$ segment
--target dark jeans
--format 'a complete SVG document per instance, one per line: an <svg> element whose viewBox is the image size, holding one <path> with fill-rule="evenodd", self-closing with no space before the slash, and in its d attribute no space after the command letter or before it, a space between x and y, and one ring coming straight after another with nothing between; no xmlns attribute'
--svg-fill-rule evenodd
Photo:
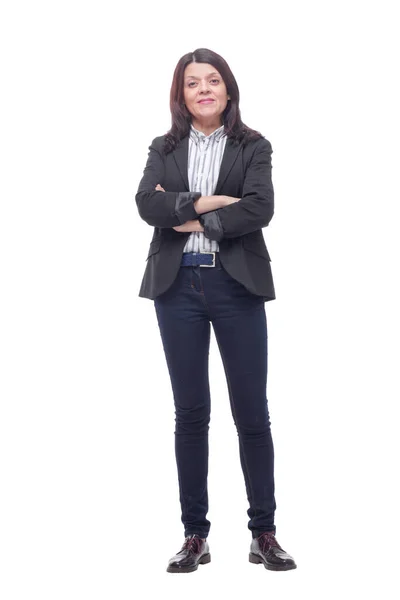
<svg viewBox="0 0 400 600"><path fill-rule="evenodd" d="M181 267L172 286L154 300L155 307L173 392L175 408L175 449L184 535L198 534L204 538L208 537L211 522L206 518L208 510L208 434L210 418L210 396L208 368L211 321L224 366L229 392L231 411L238 435L240 458L250 508L247 512L250 519L248 525L253 538L265 531L275 531L274 516L276 506L274 494L274 452L266 394L267 378L267 327L264 299L251 293L224 270L216 253L216 267Z"/></svg>

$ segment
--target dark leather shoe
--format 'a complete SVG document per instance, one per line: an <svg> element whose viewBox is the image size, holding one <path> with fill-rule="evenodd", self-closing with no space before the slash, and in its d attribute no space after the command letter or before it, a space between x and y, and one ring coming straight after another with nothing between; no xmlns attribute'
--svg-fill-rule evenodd
<svg viewBox="0 0 400 600"><path fill-rule="evenodd" d="M167 569L168 572L177 573L185 573L197 570L199 564L205 564L211 562L211 557L209 551L209 546L208 542L203 540L199 535L194 534L185 538L185 541L180 551L173 557L169 561Z"/></svg>
<svg viewBox="0 0 400 600"><path fill-rule="evenodd" d="M273 532L264 532L258 537L253 539L251 545L249 557L249 562L256 564L263 563L266 569L277 571L283 571L293 569L297 567L293 558L281 548L277 541Z"/></svg>

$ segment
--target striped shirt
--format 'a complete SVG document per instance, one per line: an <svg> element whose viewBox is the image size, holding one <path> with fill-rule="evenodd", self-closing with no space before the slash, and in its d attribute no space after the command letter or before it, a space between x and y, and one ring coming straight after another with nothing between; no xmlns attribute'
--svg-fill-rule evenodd
<svg viewBox="0 0 400 600"><path fill-rule="evenodd" d="M223 125L207 136L203 132L196 130L191 123L189 138L188 161L188 169L189 191L194 192L201 192L202 196L209 196L214 195L227 138L225 134ZM189 237L182 252L219 251L219 246L217 241L206 238L203 232L192 232Z"/></svg>

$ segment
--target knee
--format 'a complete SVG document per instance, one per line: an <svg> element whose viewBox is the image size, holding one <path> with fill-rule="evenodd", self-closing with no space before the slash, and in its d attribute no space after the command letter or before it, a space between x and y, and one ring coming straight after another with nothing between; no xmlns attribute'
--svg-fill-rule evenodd
<svg viewBox="0 0 400 600"><path fill-rule="evenodd" d="M254 418L250 419L248 414L245 418L240 419L236 419L235 423L239 436L246 437L257 438L261 438L266 435L271 436L271 424L270 419L268 414L261 416L255 416Z"/></svg>
<svg viewBox="0 0 400 600"><path fill-rule="evenodd" d="M176 411L175 422L175 433L182 434L192 434L208 432L210 420L210 412L205 408L201 409L180 411Z"/></svg>

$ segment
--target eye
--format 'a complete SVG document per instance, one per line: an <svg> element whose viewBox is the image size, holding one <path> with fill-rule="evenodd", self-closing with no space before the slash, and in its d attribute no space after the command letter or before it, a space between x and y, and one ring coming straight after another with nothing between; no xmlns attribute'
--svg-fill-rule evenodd
<svg viewBox="0 0 400 600"><path fill-rule="evenodd" d="M219 83L219 79L217 78L213 78L213 79L209 81ZM196 82L194 81L192 81L188 83L188 87L192 87L192 84L196 84Z"/></svg>

